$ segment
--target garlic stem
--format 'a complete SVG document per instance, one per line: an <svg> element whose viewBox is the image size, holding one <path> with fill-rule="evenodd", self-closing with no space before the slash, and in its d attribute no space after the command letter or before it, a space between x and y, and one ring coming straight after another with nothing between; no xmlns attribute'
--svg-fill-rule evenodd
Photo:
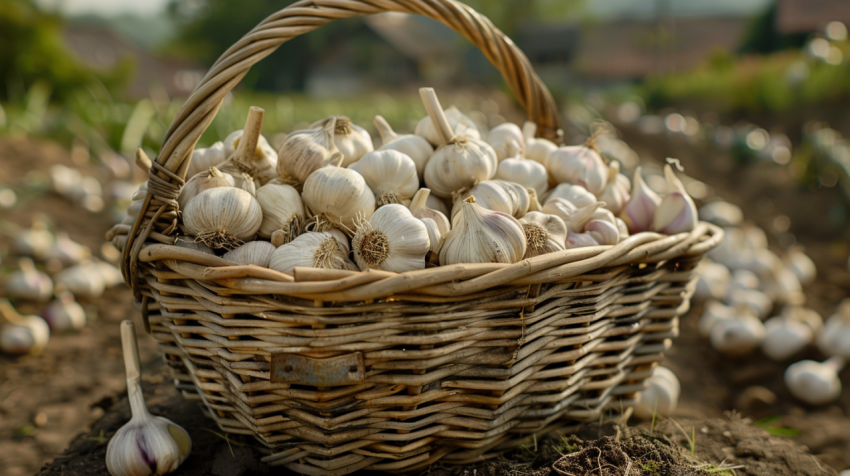
<svg viewBox="0 0 850 476"><path fill-rule="evenodd" d="M250 162L254 157L259 143L264 115L264 109L252 105L249 110L244 129L238 145L234 154L235 161L246 164Z"/></svg>
<svg viewBox="0 0 850 476"><path fill-rule="evenodd" d="M380 135L382 140L382 144L385 145L397 139L399 135L395 133L388 122L381 115L377 115L374 120L374 124Z"/></svg>
<svg viewBox="0 0 850 476"><path fill-rule="evenodd" d="M821 363L832 369L837 373L841 372L843 368L844 368L846 364L846 360L841 356L833 356Z"/></svg>
<svg viewBox="0 0 850 476"><path fill-rule="evenodd" d="M430 189L423 188L418 190L411 200L410 206L408 207L411 211L416 210L420 208L426 207L427 200L430 193Z"/></svg>
<svg viewBox="0 0 850 476"><path fill-rule="evenodd" d="M24 320L11 304L9 300L4 298L5 299L0 299L0 316L10 323L14 325L21 326L25 326L26 324Z"/></svg>
<svg viewBox="0 0 850 476"><path fill-rule="evenodd" d="M138 346L134 324L129 319L121 322L121 337L129 400L133 417L149 413L146 406L140 383L141 372L140 367L140 360Z"/></svg>
<svg viewBox="0 0 850 476"><path fill-rule="evenodd" d="M522 127L523 135L526 140L535 138L537 131L537 124L532 121L526 121Z"/></svg>
<svg viewBox="0 0 850 476"><path fill-rule="evenodd" d="M451 143L455 140L456 135L444 112L436 93L433 88L420 88L420 94L427 112L441 141L441 145Z"/></svg>

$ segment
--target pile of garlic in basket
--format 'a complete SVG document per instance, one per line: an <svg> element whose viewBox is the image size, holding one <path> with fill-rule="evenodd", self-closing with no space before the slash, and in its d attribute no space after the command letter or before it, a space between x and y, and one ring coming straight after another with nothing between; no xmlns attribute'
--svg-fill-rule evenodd
<svg viewBox="0 0 850 476"><path fill-rule="evenodd" d="M333 116L287 136L277 154L260 133L263 111L252 107L245 127L207 149L195 149L178 202L182 215L182 235L175 244L209 253L218 253L235 264L264 266L290 275L296 267L404 272L432 266L466 263L516 263L523 259L572 248L617 244L631 234L649 230L669 235L692 231L697 225L697 209L669 164L665 169L668 193L661 198L642 181L639 167L632 182L620 172L618 161L606 162L590 140L584 145L558 147L546 139L534 137L536 126L530 122L523 127L504 122L483 135L472 120L453 107L444 111L433 89L424 87L420 91L427 113L412 135L397 135L380 115L374 121L384 144L375 151L369 133L343 116ZM126 224L134 223L148 190L143 183L129 209Z"/></svg>

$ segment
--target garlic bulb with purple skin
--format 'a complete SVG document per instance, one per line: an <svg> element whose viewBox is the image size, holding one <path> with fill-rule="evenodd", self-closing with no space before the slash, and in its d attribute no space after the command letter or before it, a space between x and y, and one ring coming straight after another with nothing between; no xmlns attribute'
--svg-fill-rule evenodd
<svg viewBox="0 0 850 476"><path fill-rule="evenodd" d="M662 200L655 212L651 227L653 231L669 235L689 232L696 228L698 214L696 205L686 191L683 184L675 174L669 164L664 168L669 192Z"/></svg>
<svg viewBox="0 0 850 476"><path fill-rule="evenodd" d="M75 302L73 294L67 292L63 292L43 310L42 316L48 324L53 332L62 332L82 329L86 323L86 315L84 309L79 304Z"/></svg>
<svg viewBox="0 0 850 476"><path fill-rule="evenodd" d="M192 442L187 432L177 424L163 417L151 415L146 406L140 383L140 361L135 331L132 322L124 320L121 324L121 334L127 380L128 394L132 417L128 423L121 427L109 441L106 452L106 466L111 476L140 476L163 475L173 472L188 456L192 448Z"/></svg>
<svg viewBox="0 0 850 476"><path fill-rule="evenodd" d="M603 220L591 220L585 225L584 229L595 241L601 245L615 245L620 241L619 236L619 232L615 224Z"/></svg>
<svg viewBox="0 0 850 476"><path fill-rule="evenodd" d="M603 189L599 196L600 201L607 203L605 207L615 215L619 215L630 198L629 193L631 186L629 179L624 175L619 173L620 167L620 163L616 161L612 161L608 168L609 173L608 182Z"/></svg>
<svg viewBox="0 0 850 476"><path fill-rule="evenodd" d="M46 274L37 270L32 260L28 258L21 258L18 262L20 270L11 273L6 284L6 292L10 297L34 301L47 301L53 293L54 288L52 279Z"/></svg>
<svg viewBox="0 0 850 476"><path fill-rule="evenodd" d="M565 249L571 249L587 247L594 246L599 246L599 243L588 233L581 233L569 232L565 244Z"/></svg>
<svg viewBox="0 0 850 476"><path fill-rule="evenodd" d="M579 146L564 146L557 149L550 154L547 165L551 178L557 183L568 183L582 186L592 193L597 196L602 192L608 177L608 170L599 153L595 149L584 145Z"/></svg>
<svg viewBox="0 0 850 476"><path fill-rule="evenodd" d="M657 209L662 199L646 184L641 175L641 168L637 167L634 175L633 188L630 198L623 208L620 217L626 224L630 233L633 234L650 230Z"/></svg>

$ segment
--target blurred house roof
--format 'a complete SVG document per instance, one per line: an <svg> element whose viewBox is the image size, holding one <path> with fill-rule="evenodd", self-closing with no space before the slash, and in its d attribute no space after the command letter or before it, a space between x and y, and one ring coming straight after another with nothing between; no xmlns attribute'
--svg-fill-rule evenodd
<svg viewBox="0 0 850 476"><path fill-rule="evenodd" d="M132 74L127 85L125 92L130 98L148 97L152 87L161 87L172 97L188 96L203 76L203 70L196 64L186 60L173 58L160 58L108 28L96 26L67 26L63 33L63 38L67 46L84 63L92 68L104 71L110 71L128 61L133 62Z"/></svg>
<svg viewBox="0 0 850 476"><path fill-rule="evenodd" d="M777 6L777 28L783 33L802 33L811 32L822 29L825 25L832 21L840 21L850 25L850 0L779 0Z"/></svg>

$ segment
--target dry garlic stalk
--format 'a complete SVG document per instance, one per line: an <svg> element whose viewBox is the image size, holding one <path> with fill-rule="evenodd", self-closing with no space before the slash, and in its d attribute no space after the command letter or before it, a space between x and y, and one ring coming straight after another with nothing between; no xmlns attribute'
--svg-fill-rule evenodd
<svg viewBox="0 0 850 476"><path fill-rule="evenodd" d="M380 150L370 152L366 154L356 162L350 165L349 169L356 171L362 176L376 197L376 207L394 203L403 203L411 198L416 192L419 186L419 179L416 173L416 165L410 157L396 150Z"/></svg>
<svg viewBox="0 0 850 476"><path fill-rule="evenodd" d="M505 213L489 210L475 204L475 197L471 196L463 202L454 222L454 226L446 237L440 253L440 264L445 265L464 263L515 263L521 260L527 251L526 240L521 223L514 217Z"/></svg>
<svg viewBox="0 0 850 476"><path fill-rule="evenodd" d="M549 215L539 212L533 211L528 213L519 220L522 225L526 237L527 249L524 258L528 258L557 251L563 251L565 248L565 243L568 231L562 219L554 215Z"/></svg>
<svg viewBox="0 0 850 476"><path fill-rule="evenodd" d="M257 234L263 238L269 239L275 231L281 231L285 232L284 243L289 242L302 232L306 215L303 203L300 195L294 187L282 183L278 178L257 189L256 198L262 210L262 221Z"/></svg>
<svg viewBox="0 0 850 476"><path fill-rule="evenodd" d="M306 232L289 243L282 245L273 253L269 264L269 268L291 275L296 267L303 267L357 271L357 266L349 260L347 252L335 236L326 232Z"/></svg>
<svg viewBox="0 0 850 476"><path fill-rule="evenodd" d="M333 117L324 121L319 128L292 132L285 140L280 149L277 166L277 172L285 183L290 183L299 189L313 172L328 165L340 165L345 158L334 143L334 133L337 119Z"/></svg>
<svg viewBox="0 0 850 476"><path fill-rule="evenodd" d="M254 237L262 221L262 213L259 203L249 192L233 187L221 187L203 191L190 201L183 213L184 225L188 233L195 236L201 242L214 249L233 249Z"/></svg>
<svg viewBox="0 0 850 476"><path fill-rule="evenodd" d="M345 168L358 161L366 154L373 150L373 145L370 134L363 128L352 123L352 121L347 116L335 116L334 136L333 141L339 151L343 154L344 158L340 166ZM328 119L314 123L309 127L312 129L320 128Z"/></svg>
<svg viewBox="0 0 850 476"><path fill-rule="evenodd" d="M454 105L443 111L442 107L439 110L446 119L448 128L452 133L451 135L463 136L470 139L481 140L481 135L475 122L470 118L461 113ZM416 135L424 138L435 147L438 147L446 142L443 137L437 126L433 121L433 117L429 111L427 116L419 121L414 131Z"/></svg>
<svg viewBox="0 0 850 476"><path fill-rule="evenodd" d="M383 144L378 150L395 150L403 153L409 156L415 162L417 177L421 180L424 176L425 167L428 161L435 151L432 145L424 138L414 134L402 135L395 133L385 119L380 115L375 117L374 123L381 136Z"/></svg>
<svg viewBox="0 0 850 476"><path fill-rule="evenodd" d="M425 268L425 256L430 250L430 240L426 226L405 207L398 204L389 204L378 209L368 221L362 220L352 240L352 247L355 261L361 270L375 269L402 273L401 272Z"/></svg>
<svg viewBox="0 0 850 476"><path fill-rule="evenodd" d="M304 184L302 196L308 212L311 217L316 217L315 223L308 224L310 231L325 231L331 227L337 227L345 229L353 233L356 227L355 220L360 214L367 221L375 210L375 197L362 176L352 169L336 167L324 167L312 173Z"/></svg>
<svg viewBox="0 0 850 476"><path fill-rule="evenodd" d="M251 106L243 133L232 142L235 146L235 150L219 168L223 172L233 174L237 187L243 188L240 181L241 173L247 174L261 185L277 177L277 157L272 148L266 142L264 147L261 143L261 132L264 113L263 109Z"/></svg>

